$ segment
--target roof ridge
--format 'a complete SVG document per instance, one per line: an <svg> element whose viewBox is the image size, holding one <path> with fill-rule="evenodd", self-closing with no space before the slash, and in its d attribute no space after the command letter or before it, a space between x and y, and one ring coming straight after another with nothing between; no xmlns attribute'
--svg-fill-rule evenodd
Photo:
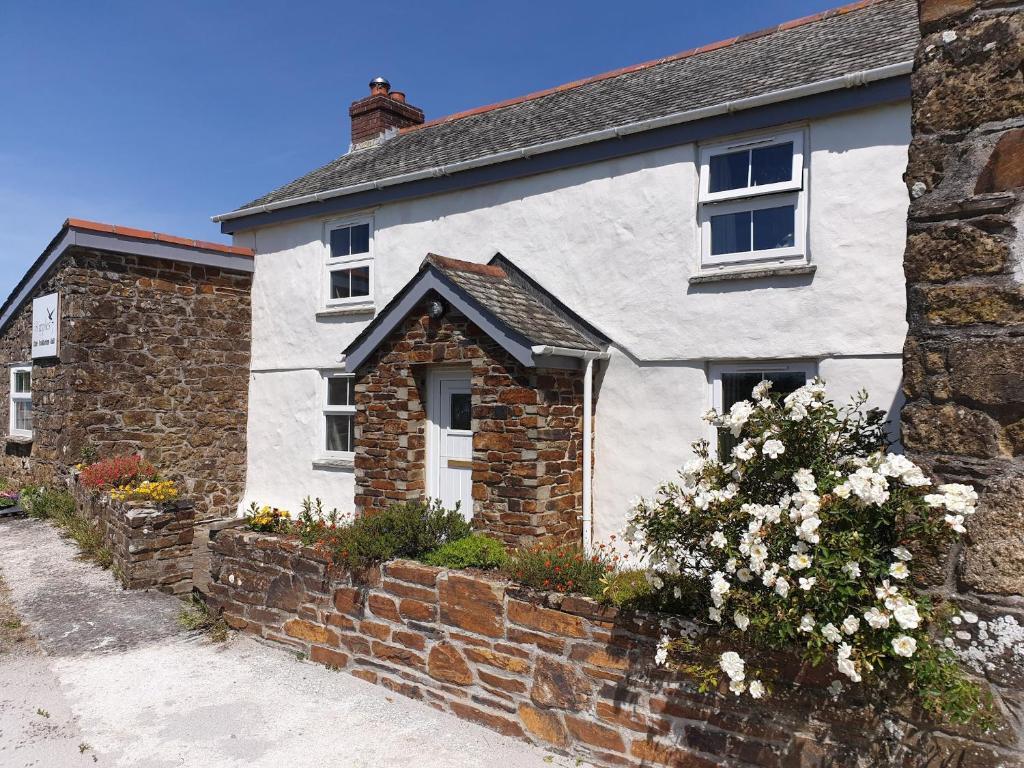
<svg viewBox="0 0 1024 768"><path fill-rule="evenodd" d="M202 250L206 250L253 257L256 252L252 249L243 247L193 239L157 232L69 217L65 221L63 227L68 228L83 229L135 238L169 243Z"/></svg>
<svg viewBox="0 0 1024 768"><path fill-rule="evenodd" d="M499 266L467 261L446 257L433 253L428 253L421 265L421 269L428 265L432 265L442 270L451 270L499 278L507 278L507 273Z"/></svg>
<svg viewBox="0 0 1024 768"><path fill-rule="evenodd" d="M725 39L649 61L627 66L520 96L465 110L418 124L399 129L400 135L451 122L541 98L547 96L645 69L691 57L786 30L845 14L892 0L857 0L851 3L781 23L777 25Z"/></svg>

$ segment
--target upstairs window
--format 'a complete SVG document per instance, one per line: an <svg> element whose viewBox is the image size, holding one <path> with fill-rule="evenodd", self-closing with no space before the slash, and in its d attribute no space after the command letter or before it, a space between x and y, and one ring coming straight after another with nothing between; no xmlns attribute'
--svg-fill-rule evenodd
<svg viewBox="0 0 1024 768"><path fill-rule="evenodd" d="M701 149L699 208L702 266L715 267L761 261L791 261L805 256L804 214L806 207L802 133L794 132L707 146Z"/></svg>
<svg viewBox="0 0 1024 768"><path fill-rule="evenodd" d="M322 445L326 456L333 457L348 457L354 453L355 445L354 441L355 407L354 378L350 375L330 373L324 375L324 437Z"/></svg>
<svg viewBox="0 0 1024 768"><path fill-rule="evenodd" d="M327 255L325 277L325 305L329 308L351 305L367 305L373 303L372 257L372 224L367 221L329 223L326 232Z"/></svg>
<svg viewBox="0 0 1024 768"><path fill-rule="evenodd" d="M10 375L10 396L9 409L10 415L9 432L10 436L31 438L33 433L32 382L32 366L13 366Z"/></svg>

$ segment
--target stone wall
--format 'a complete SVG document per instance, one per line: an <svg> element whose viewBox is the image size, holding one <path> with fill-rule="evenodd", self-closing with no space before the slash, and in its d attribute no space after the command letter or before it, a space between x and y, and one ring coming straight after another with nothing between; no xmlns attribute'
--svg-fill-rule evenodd
<svg viewBox="0 0 1024 768"><path fill-rule="evenodd" d="M909 454L944 480L970 483L983 492L978 512L969 523L965 545L938 559L923 587L982 617L976 625L958 627L957 640L964 658L993 684L1003 710L1017 730L1018 745L1024 745L1024 465L1024 291L1021 284L1024 183L1024 8L1018 3L924 0L919 4L923 37L913 73L913 136L906 179L912 198L905 263L910 328L904 355L903 441ZM1007 647L1016 647L1012 666L1005 663Z"/></svg>
<svg viewBox="0 0 1024 768"><path fill-rule="evenodd" d="M244 486L250 326L250 275L206 266L72 248L34 295L58 291L61 296L61 359L36 361L33 370L34 437L31 446L8 441L0 465L0 476L11 476L18 482L51 482L80 460L84 446L91 446L101 458L140 452L181 485L182 494L194 499L201 518L233 513ZM0 335L0 362L25 362L29 357L31 305L29 301ZM8 420L8 375L0 383L0 423Z"/></svg>
<svg viewBox="0 0 1024 768"><path fill-rule="evenodd" d="M296 540L232 528L213 533L209 602L235 628L462 718L601 766L827 766L834 768L890 765L988 767L1019 765L1008 728L991 735L986 743L968 739L960 730L931 726L904 700L891 713L877 712L850 692L838 704L823 690L827 680L814 669L787 666L785 659L772 659L782 669L770 701L734 697L725 689L701 694L692 680L653 664L657 638L696 630L679 618L615 610L586 598L530 591L484 573L433 568L409 561L393 561L355 577L331 566L326 556Z"/></svg>
<svg viewBox="0 0 1024 768"><path fill-rule="evenodd" d="M112 502L108 495L90 491L72 480L69 485L79 513L96 526L113 558L112 570L126 589L155 589L177 595L190 592L193 585L193 542L195 522L195 508L191 503L180 501L161 504L138 502Z"/></svg>
<svg viewBox="0 0 1024 768"><path fill-rule="evenodd" d="M545 541L580 541L581 532L582 490L582 372L523 367L463 316L452 314L433 322L421 307L414 310L357 373L357 436L355 456L356 509L369 514L397 501L423 499L425 492L427 427L425 394L428 369L433 365L460 364L471 366L473 449L473 519L476 526L512 545Z"/></svg>

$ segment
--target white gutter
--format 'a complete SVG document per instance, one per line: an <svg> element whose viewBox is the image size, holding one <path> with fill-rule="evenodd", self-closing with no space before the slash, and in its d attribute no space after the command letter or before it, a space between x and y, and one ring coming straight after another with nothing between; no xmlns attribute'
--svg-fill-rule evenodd
<svg viewBox="0 0 1024 768"><path fill-rule="evenodd" d="M841 89L859 87L869 83L909 74L914 66L912 60L871 69L867 69L812 83L690 110L681 111L655 118L629 123L619 126L454 163L305 195L216 215L210 218L214 223L252 215L411 182L422 179L449 175L474 168L487 166L677 124L685 123Z"/></svg>
<svg viewBox="0 0 1024 768"><path fill-rule="evenodd" d="M558 355L578 358L585 361L583 403L584 407L583 422L583 449L582 453L583 469L582 538L583 549L587 552L591 552L593 537L593 488L592 465L593 423L593 369L595 359L607 359L610 354L606 351L591 351L543 345L532 346L533 355Z"/></svg>

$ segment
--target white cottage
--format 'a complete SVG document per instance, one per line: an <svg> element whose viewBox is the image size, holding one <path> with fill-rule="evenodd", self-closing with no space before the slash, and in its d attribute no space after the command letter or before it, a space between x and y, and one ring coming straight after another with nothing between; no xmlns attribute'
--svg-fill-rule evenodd
<svg viewBox="0 0 1024 768"><path fill-rule="evenodd" d="M594 78L429 122L382 78L371 82L371 95L351 105L353 144L343 156L215 221L241 245L255 250L246 504L252 499L296 510L305 495L319 496L330 506L368 511L396 500L434 495L473 514L479 524L514 542L542 538L603 540L621 528L629 500L675 474L696 438L715 438L700 416L708 407L727 408L764 376L789 389L819 374L838 400L864 387L896 423L900 404L901 354L906 328L903 262L908 194L902 179L910 136L910 73L918 35L914 0L874 0Z"/></svg>

